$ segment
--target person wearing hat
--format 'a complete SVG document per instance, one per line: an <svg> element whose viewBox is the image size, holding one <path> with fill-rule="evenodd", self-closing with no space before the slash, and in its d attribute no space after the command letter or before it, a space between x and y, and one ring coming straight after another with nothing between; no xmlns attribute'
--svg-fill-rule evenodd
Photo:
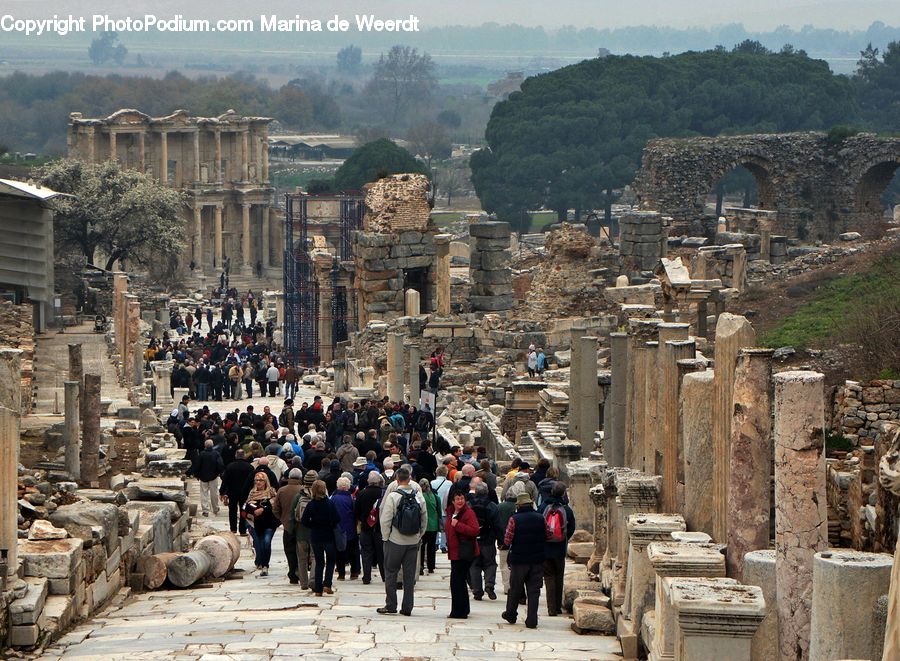
<svg viewBox="0 0 900 661"><path fill-rule="evenodd" d="M293 399L287 397L284 401L282 410L278 418L279 425L288 429L290 433L294 433L294 427L295 417L293 409Z"/></svg>
<svg viewBox="0 0 900 661"><path fill-rule="evenodd" d="M365 457L359 456L353 462L351 471L354 487L361 490L365 485L362 481L362 477L365 471L367 461Z"/></svg>
<svg viewBox="0 0 900 661"><path fill-rule="evenodd" d="M539 602L544 570L544 547L546 539L546 528L543 516L534 509L532 496L526 491L516 496L516 511L508 521L504 537L504 545L508 548L507 561L510 569L509 588L506 609L500 616L512 625L516 622L518 606L523 595L527 595L526 627L533 629L537 627Z"/></svg>
<svg viewBox="0 0 900 661"><path fill-rule="evenodd" d="M283 536L284 550L288 563L288 577L291 584L299 584L299 579L297 572L298 564L297 551L296 528L292 511L290 506L294 499L300 492L302 488L302 470L293 467L288 473L287 483L279 489L273 504L273 514L280 519L283 529Z"/></svg>

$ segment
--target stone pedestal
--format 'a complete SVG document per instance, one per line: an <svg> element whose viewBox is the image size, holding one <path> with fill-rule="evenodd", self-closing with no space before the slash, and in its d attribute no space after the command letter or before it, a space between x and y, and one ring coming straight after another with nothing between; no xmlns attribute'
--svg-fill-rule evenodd
<svg viewBox="0 0 900 661"><path fill-rule="evenodd" d="M404 376L403 372L404 360L403 343L404 339L403 335L396 333L389 333L387 337L387 395L391 402L403 402L403 386Z"/></svg>
<svg viewBox="0 0 900 661"><path fill-rule="evenodd" d="M22 386L21 365L22 349L2 348L0 352L0 407L8 408L18 415L22 414Z"/></svg>
<svg viewBox="0 0 900 661"><path fill-rule="evenodd" d="M813 558L816 552L826 550L828 541L824 452L824 378L822 374L809 371L787 371L775 375L775 413L774 432L775 454L776 552L776 575L779 622L780 656L783 661L805 661L809 658L810 614L812 591Z"/></svg>
<svg viewBox="0 0 900 661"><path fill-rule="evenodd" d="M677 616L678 626L675 656L676 661L696 661L701 659L737 661L750 661L751 640L765 614L765 604L760 587L736 584L732 579L696 579L684 578L673 582L671 586L672 606Z"/></svg>
<svg viewBox="0 0 900 661"><path fill-rule="evenodd" d="M447 234L437 234L434 238L436 250L435 273L436 295L436 314L443 317L450 315L451 307L450 255L450 242L453 235Z"/></svg>
<svg viewBox="0 0 900 661"><path fill-rule="evenodd" d="M732 478L728 488L727 553L728 576L743 582L743 559L746 552L769 548L771 500L771 463L773 455L770 387L773 349L742 349L738 355L733 392L733 418L731 427L730 464L729 472Z"/></svg>
<svg viewBox="0 0 900 661"><path fill-rule="evenodd" d="M890 589L892 557L884 553L869 553L843 549L831 549L814 556L809 659L875 659L876 641L874 608L879 597Z"/></svg>
<svg viewBox="0 0 900 661"><path fill-rule="evenodd" d="M685 531L685 523L682 515L672 514L649 514L642 513L629 516L626 523L630 546L627 579L629 590L623 610L632 622L634 631L639 633L644 610L653 607L655 599L655 576L646 551L649 543L670 540L672 531Z"/></svg>
<svg viewBox="0 0 900 661"><path fill-rule="evenodd" d="M709 534L713 534L713 512L714 508L712 487L713 465L712 440L712 400L714 389L714 375L712 370L687 374L683 377L680 406L681 410L681 432L684 448L684 515L689 529L705 532Z"/></svg>
<svg viewBox="0 0 900 661"><path fill-rule="evenodd" d="M414 289L407 289L405 292L405 314L408 316L416 316L420 314L420 295L418 291Z"/></svg>
<svg viewBox="0 0 900 661"><path fill-rule="evenodd" d="M17 475L19 439L19 412L3 407L0 411L0 553L6 552L8 572L12 577L17 570L17 557L18 533L17 520L18 516L17 493L18 486Z"/></svg>
<svg viewBox="0 0 900 661"><path fill-rule="evenodd" d="M610 341L611 379L609 397L604 410L609 412L609 423L604 426L603 454L610 466L625 466L625 404L626 382L628 375L628 337L626 333L610 333Z"/></svg>
<svg viewBox="0 0 900 661"><path fill-rule="evenodd" d="M156 404L164 408L172 406L174 402L171 384L171 376L173 368L173 361L151 361L151 368L154 386L156 387Z"/></svg>
<svg viewBox="0 0 900 661"><path fill-rule="evenodd" d="M748 585L753 585L761 587L766 604L766 615L751 643L751 661L767 661L778 658L779 653L775 566L775 551L767 549L748 552L744 558L743 582Z"/></svg>
<svg viewBox="0 0 900 661"><path fill-rule="evenodd" d="M637 513L651 513L657 511L661 480L660 476L650 476L637 471L622 469L615 482L617 491L615 513L610 535L615 534L615 556L618 567L612 593L614 605L622 605L627 597L626 577L628 569L630 545L627 524L629 517Z"/></svg>
<svg viewBox="0 0 900 661"><path fill-rule="evenodd" d="M731 428L733 413L733 389L736 360L740 349L755 344L756 337L755 332L746 318L728 313L724 313L717 319L715 335L715 350L713 428L713 449L714 469L712 474L714 515L712 536L717 542L726 543L727 539L726 535L730 456Z"/></svg>
<svg viewBox="0 0 900 661"><path fill-rule="evenodd" d="M420 351L418 345L410 345L408 348L408 365L407 378L409 394L409 402L419 408L420 397L419 378L419 368L421 360Z"/></svg>
<svg viewBox="0 0 900 661"><path fill-rule="evenodd" d="M647 553L650 564L655 574L655 636L652 648L652 658L656 661L667 659L674 659L677 622L674 611L671 607L671 585L674 580L686 577L709 578L723 577L725 573L725 560L719 545L676 542L653 542L648 546Z"/></svg>
<svg viewBox="0 0 900 661"><path fill-rule="evenodd" d="M98 482L99 475L100 422L101 406L100 402L101 384L100 375L86 374L84 378L84 416L82 423L81 477L83 483L91 486Z"/></svg>
<svg viewBox="0 0 900 661"><path fill-rule="evenodd" d="M65 381L64 386L64 407L65 411L64 424L65 466L66 470L77 482L81 477L80 454L80 407L79 394L81 383L74 381Z"/></svg>

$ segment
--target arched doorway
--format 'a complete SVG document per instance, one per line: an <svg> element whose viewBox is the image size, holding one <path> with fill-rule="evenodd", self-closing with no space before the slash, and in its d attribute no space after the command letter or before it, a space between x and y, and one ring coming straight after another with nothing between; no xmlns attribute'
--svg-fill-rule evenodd
<svg viewBox="0 0 900 661"><path fill-rule="evenodd" d="M748 158L738 160L713 181L710 189L706 191L703 203L705 213L717 217L721 216L725 207L775 209L774 191L767 162L756 158Z"/></svg>

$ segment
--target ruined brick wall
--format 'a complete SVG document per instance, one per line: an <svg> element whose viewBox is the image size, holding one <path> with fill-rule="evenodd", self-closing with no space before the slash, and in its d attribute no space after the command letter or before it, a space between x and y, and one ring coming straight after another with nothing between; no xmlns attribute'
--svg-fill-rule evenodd
<svg viewBox="0 0 900 661"><path fill-rule="evenodd" d="M382 232L423 231L428 228L430 220L430 205L428 199L430 184L426 176L419 174L397 174L364 186L365 196L365 212L363 222L363 229L368 232Z"/></svg>
<svg viewBox="0 0 900 661"><path fill-rule="evenodd" d="M33 321L33 310L31 304L27 303L16 305L8 301L0 300L0 346L13 348L22 350L21 363L21 372L22 408L24 415L32 411L33 369L35 338L35 333Z"/></svg>
<svg viewBox="0 0 900 661"><path fill-rule="evenodd" d="M886 428L900 419L900 380L876 380L869 382L856 382L848 381L838 389L835 395L832 422L833 431L842 435L854 445L872 446L883 437Z"/></svg>
<svg viewBox="0 0 900 661"><path fill-rule="evenodd" d="M642 164L633 184L640 209L656 210L675 219L674 233L704 234L705 199L720 178L738 166L745 166L757 181L760 208L777 212L777 222L772 232L810 241L828 241L845 231L858 231L869 236L877 232L882 212L879 197L889 182L900 159L900 139L864 134L849 137L836 144L829 141L824 133L802 133L753 135L651 140L644 149Z"/></svg>

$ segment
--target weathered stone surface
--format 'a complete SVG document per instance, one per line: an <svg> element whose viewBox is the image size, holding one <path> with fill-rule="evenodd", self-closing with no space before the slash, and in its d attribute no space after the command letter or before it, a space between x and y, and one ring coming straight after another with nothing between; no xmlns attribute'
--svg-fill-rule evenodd
<svg viewBox="0 0 900 661"><path fill-rule="evenodd" d="M494 221L480 221L469 225L469 233L472 237L489 239L508 238L511 234L511 228L509 223Z"/></svg>
<svg viewBox="0 0 900 661"><path fill-rule="evenodd" d="M116 506L108 503L80 502L59 507L49 518L53 525L65 529L74 537L87 541L95 540L94 531L99 528L101 538L107 551L112 551L114 543L118 535L118 510Z"/></svg>
<svg viewBox="0 0 900 661"><path fill-rule="evenodd" d="M710 371L691 373L684 375L681 395L681 432L684 444L685 507L684 514L688 529L713 534L713 504L712 481L713 469L712 434L712 401L714 389L714 373Z"/></svg>
<svg viewBox="0 0 900 661"><path fill-rule="evenodd" d="M27 541L19 544L19 555L23 562L25 575L52 578L67 578L71 576L82 557L83 541L79 538L39 541Z"/></svg>
<svg viewBox="0 0 900 661"><path fill-rule="evenodd" d="M576 599L573 606L573 612L574 620L573 629L578 632L593 632L612 635L615 631L615 620L610 609L606 606L593 603L591 597Z"/></svg>
<svg viewBox="0 0 900 661"><path fill-rule="evenodd" d="M68 531L63 528L58 528L48 521L43 519L37 519L32 524L28 532L28 539L37 541L44 540L63 539L69 536Z"/></svg>

